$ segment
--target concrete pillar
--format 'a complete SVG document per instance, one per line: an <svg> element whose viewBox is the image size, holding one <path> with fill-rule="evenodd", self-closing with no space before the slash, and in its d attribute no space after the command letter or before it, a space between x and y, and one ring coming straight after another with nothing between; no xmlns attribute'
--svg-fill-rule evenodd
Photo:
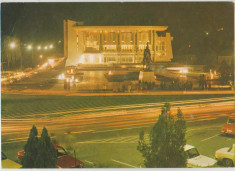
<svg viewBox="0 0 235 171"><path fill-rule="evenodd" d="M103 48L103 43L102 38L103 40L102 36L103 38L102 33L100 30L99 37L99 51L102 52Z"/></svg>
<svg viewBox="0 0 235 171"><path fill-rule="evenodd" d="M137 30L136 35L136 45L137 59L137 63L140 63L139 58L139 38L140 40L139 36L139 32Z"/></svg>
<svg viewBox="0 0 235 171"><path fill-rule="evenodd" d="M154 54L153 52L152 58L153 56L153 62L157 61L156 60L155 57L156 59L156 44L155 40L156 42L155 38L156 40L156 35L154 34L156 34L155 30L152 30L153 38L153 46L152 44L153 48L152 47Z"/></svg>
<svg viewBox="0 0 235 171"><path fill-rule="evenodd" d="M121 49L120 44L121 38L120 37L120 33L118 30L117 35L117 51L119 63L121 63Z"/></svg>

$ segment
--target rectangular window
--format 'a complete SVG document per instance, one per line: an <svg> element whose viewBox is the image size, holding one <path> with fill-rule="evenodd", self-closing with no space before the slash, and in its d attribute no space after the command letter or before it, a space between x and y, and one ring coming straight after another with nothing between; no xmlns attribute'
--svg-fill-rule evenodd
<svg viewBox="0 0 235 171"><path fill-rule="evenodd" d="M159 46L157 44L156 46L156 51L160 50L159 49Z"/></svg>
<svg viewBox="0 0 235 171"><path fill-rule="evenodd" d="M108 35L109 34L105 33L104 32L103 37L104 42L107 42L108 40Z"/></svg>
<svg viewBox="0 0 235 171"><path fill-rule="evenodd" d="M165 42L161 42L163 43L160 45L162 45L161 50L164 51L165 49Z"/></svg>
<svg viewBox="0 0 235 171"><path fill-rule="evenodd" d="M107 41L111 42L115 42L116 40L116 33L114 32L110 32L109 35L109 40Z"/></svg>

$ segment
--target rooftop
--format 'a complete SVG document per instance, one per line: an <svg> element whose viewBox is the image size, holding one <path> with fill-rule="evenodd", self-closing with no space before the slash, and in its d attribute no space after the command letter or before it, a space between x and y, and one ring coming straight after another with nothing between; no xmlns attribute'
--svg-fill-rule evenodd
<svg viewBox="0 0 235 171"><path fill-rule="evenodd" d="M101 31L128 31L126 30L131 31L144 31L149 30L162 31L166 31L168 27L169 26L83 26L75 24L75 25L72 26L78 30L83 31L88 31L88 30L92 31L96 30L96 31L100 30L99 31L103 30Z"/></svg>

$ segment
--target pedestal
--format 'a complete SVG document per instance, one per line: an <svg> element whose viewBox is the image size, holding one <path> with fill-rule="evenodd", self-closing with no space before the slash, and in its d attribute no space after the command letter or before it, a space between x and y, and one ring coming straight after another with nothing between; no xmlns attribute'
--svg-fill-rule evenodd
<svg viewBox="0 0 235 171"><path fill-rule="evenodd" d="M139 76L139 80L142 82L149 82L147 83L151 82L155 82L155 76L153 71L140 71Z"/></svg>

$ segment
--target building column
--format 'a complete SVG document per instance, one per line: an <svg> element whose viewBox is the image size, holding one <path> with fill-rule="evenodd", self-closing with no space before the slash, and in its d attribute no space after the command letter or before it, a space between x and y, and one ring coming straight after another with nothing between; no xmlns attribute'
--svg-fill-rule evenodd
<svg viewBox="0 0 235 171"><path fill-rule="evenodd" d="M121 32L117 31L117 54L119 55L118 58L120 64L121 62L121 55L120 52L121 54L120 49L121 49L120 44L120 33Z"/></svg>
<svg viewBox="0 0 235 171"><path fill-rule="evenodd" d="M99 51L102 52L103 50L103 38L102 31L100 31L99 36Z"/></svg>
<svg viewBox="0 0 235 171"><path fill-rule="evenodd" d="M138 64L140 62L139 59L139 40L140 40L139 36L139 32L137 30L136 33L136 53L137 55L136 56Z"/></svg>
<svg viewBox="0 0 235 171"><path fill-rule="evenodd" d="M155 30L151 31L153 32L153 52L154 50L153 58L153 62L155 62L156 54L156 45L155 40L156 39L155 36L156 38L155 34L156 34Z"/></svg>

